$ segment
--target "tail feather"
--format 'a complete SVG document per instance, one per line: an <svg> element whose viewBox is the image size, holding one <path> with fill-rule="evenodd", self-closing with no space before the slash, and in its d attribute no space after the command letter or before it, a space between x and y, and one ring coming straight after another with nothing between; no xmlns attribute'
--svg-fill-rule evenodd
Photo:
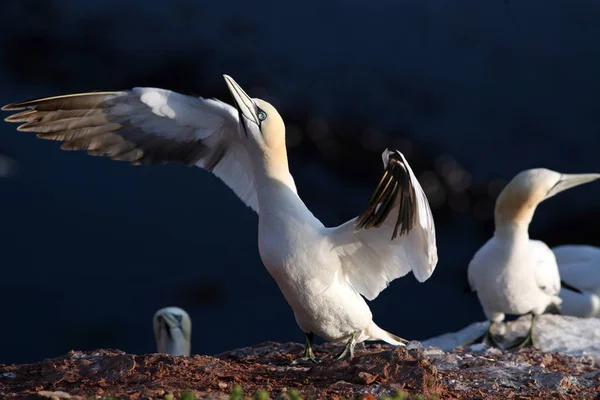
<svg viewBox="0 0 600 400"><path fill-rule="evenodd" d="M384 330L379 327L373 322L369 328L367 333L371 339L368 340L380 340L392 345L399 346L405 346L409 341L400 337L390 333Z"/></svg>

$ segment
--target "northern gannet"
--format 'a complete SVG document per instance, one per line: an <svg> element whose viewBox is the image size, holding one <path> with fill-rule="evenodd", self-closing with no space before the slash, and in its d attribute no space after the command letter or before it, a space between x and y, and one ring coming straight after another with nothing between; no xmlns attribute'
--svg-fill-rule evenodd
<svg viewBox="0 0 600 400"><path fill-rule="evenodd" d="M180 308L176 307L168 307L157 310L153 318L153 329L158 353L163 353L175 356L189 356L191 349L191 320L187 312Z"/></svg>
<svg viewBox="0 0 600 400"><path fill-rule="evenodd" d="M562 245L552 249L557 261L561 279L561 290L559 295L562 300L561 310L561 314L575 316L584 318L595 317L600 317L600 248L588 245Z"/></svg>
<svg viewBox="0 0 600 400"><path fill-rule="evenodd" d="M565 190L600 178L600 174L563 174L543 168L537 168L524 171L515 176L503 190L496 201L495 212L495 235L483 245L475 254L468 267L468 279L472 290L476 292L488 320L492 322L484 340L488 338L494 342L491 332L493 327L498 325L504 320L505 314L522 315L532 313L531 327L528 335L520 346L531 340L535 317L550 308L557 309L562 301L559 297L560 285L559 271L554 254L546 244L540 241L529 239L528 228L536 208L539 203Z"/></svg>
<svg viewBox="0 0 600 400"><path fill-rule="evenodd" d="M61 148L67 150L87 150L89 154L103 156L138 164L156 164L176 162L197 166L212 172L234 191L244 203L258 213L258 248L263 263L280 288L306 338L305 354L299 361L316 361L311 345L314 334L326 340L347 343L337 359L352 357L355 344L368 340L381 340L401 347L406 341L381 329L373 322L371 312L363 296L372 301L393 280L412 272L418 281L423 282L431 276L437 263L437 253L434 222L427 198L404 156L400 152L386 150L382 153L384 173L365 209L358 217L334 228L327 228L313 215L300 198L288 166L284 122L275 108L266 101L250 97L230 76L223 75L237 108L217 100L192 97L162 89L140 87L125 91L74 94L33 100L7 105L4 110L26 110L8 117L5 121L24 123L17 130L37 132L39 138L63 141Z"/></svg>

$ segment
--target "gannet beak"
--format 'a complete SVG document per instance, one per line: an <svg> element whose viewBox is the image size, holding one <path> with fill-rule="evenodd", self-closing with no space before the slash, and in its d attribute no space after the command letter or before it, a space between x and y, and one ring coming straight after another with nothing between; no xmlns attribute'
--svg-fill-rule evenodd
<svg viewBox="0 0 600 400"><path fill-rule="evenodd" d="M159 317L158 322L159 326L158 328L158 332L159 340L160 340L165 337L165 336L169 338L170 341L171 337L171 329L168 323L164 317L163 315L163 317Z"/></svg>
<svg viewBox="0 0 600 400"><path fill-rule="evenodd" d="M591 182L595 180L600 179L600 174L561 174L559 181L549 190L545 198L546 199L555 195L561 192L576 186Z"/></svg>
<svg viewBox="0 0 600 400"><path fill-rule="evenodd" d="M170 341L172 338L172 330L177 329L182 329L182 325L181 316L177 316L173 314L165 312L155 318L158 325L156 333L158 342L166 338Z"/></svg>
<svg viewBox="0 0 600 400"><path fill-rule="evenodd" d="M181 328L181 316L172 314L170 313L165 313L162 320L165 327L167 327L170 329Z"/></svg>
<svg viewBox="0 0 600 400"><path fill-rule="evenodd" d="M228 75L224 74L223 76L227 84L228 88L234 99L235 105L240 115L240 122L242 125L247 136L248 134L246 125L244 122L245 119L254 123L258 126L260 125L257 113L257 107L253 101L239 85Z"/></svg>

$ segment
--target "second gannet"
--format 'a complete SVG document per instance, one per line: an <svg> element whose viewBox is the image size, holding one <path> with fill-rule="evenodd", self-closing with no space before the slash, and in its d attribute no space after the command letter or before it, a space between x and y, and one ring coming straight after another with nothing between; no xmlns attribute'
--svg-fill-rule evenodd
<svg viewBox="0 0 600 400"><path fill-rule="evenodd" d="M561 300L558 295L560 290L560 278L555 256L548 246L543 242L529 239L528 227L537 206L541 202L565 190L600 178L600 174L563 174L543 168L537 168L524 171L515 176L503 190L496 201L495 212L495 231L493 237L485 243L483 247L476 252L468 267L468 279L472 290L476 291L486 316L492 323L486 336L493 341L492 329L504 321L505 314L522 315L531 313L532 317L530 332L520 346L532 340L532 334L535 318L550 308L555 309L560 306Z"/></svg>
<svg viewBox="0 0 600 400"><path fill-rule="evenodd" d="M177 356L189 356L191 351L191 320L187 312L180 308L176 307L168 307L157 310L153 318L153 329L158 353L162 353Z"/></svg>
<svg viewBox="0 0 600 400"><path fill-rule="evenodd" d="M231 77L223 75L237 108L216 100L192 97L157 88L135 88L127 91L85 93L39 99L6 105L3 110L26 110L6 118L7 121L24 123L17 130L36 132L40 138L63 141L61 148L68 150L87 150L89 154L104 156L137 164L156 164L175 162L198 166L212 172L233 190L246 205L258 212L258 248L263 263L280 288L306 338L305 354L299 361L316 362L311 345L314 334L327 340L347 343L336 359L352 357L355 344L368 340L381 340L394 345L402 345L407 341L378 327L364 298L372 301L393 280L412 272L418 281L423 282L431 276L437 263L437 252L434 223L427 198L404 156L398 151L383 151L384 174L365 209L358 217L334 228L327 228L313 215L300 198L288 167L284 122L275 108L264 100L249 97Z"/></svg>
<svg viewBox="0 0 600 400"><path fill-rule="evenodd" d="M552 248L557 261L561 280L561 288L559 296L562 300L560 314L575 316L585 318L596 317L600 317L600 248L588 245L563 245Z"/></svg>

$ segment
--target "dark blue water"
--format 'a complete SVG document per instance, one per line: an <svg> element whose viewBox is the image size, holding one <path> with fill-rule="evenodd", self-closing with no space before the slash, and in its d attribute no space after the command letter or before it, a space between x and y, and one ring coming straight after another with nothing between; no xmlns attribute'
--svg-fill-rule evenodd
<svg viewBox="0 0 600 400"><path fill-rule="evenodd" d="M430 196L436 221L440 262L432 278L421 285L411 276L393 282L371 305L378 325L406 338L419 339L454 330L483 317L475 296L463 291L469 258L491 233L493 200L504 183L522 169L543 166L565 172L598 172L600 105L598 101L600 54L594 40L600 33L600 7L591 2L536 1L504 7L504 2L463 2L460 6L438 1L370 2L362 1L308 1L294 7L270 1L241 2L145 1L119 2L10 0L0 5L0 104L33 97L84 90L129 88L146 84L230 100L220 74L229 73L253 96L266 98L280 108L288 126L291 167L303 200L326 225L338 225L355 216L365 203L381 172L379 153L387 146L403 150ZM159 307L175 305L185 308L193 319L193 352L209 354L266 340L303 341L290 309L260 261L257 249L257 217L212 175L182 166L138 167L59 150L57 143L42 141L5 123L0 124L0 151L18 161L18 175L0 181L0 272L0 363L26 362L59 355L71 349L116 348L137 353L154 351L150 318ZM600 244L599 217L600 185L589 185L558 196L540 207L531 228L532 235L553 245L566 242ZM465 178L457 183L448 178L449 170Z"/></svg>

